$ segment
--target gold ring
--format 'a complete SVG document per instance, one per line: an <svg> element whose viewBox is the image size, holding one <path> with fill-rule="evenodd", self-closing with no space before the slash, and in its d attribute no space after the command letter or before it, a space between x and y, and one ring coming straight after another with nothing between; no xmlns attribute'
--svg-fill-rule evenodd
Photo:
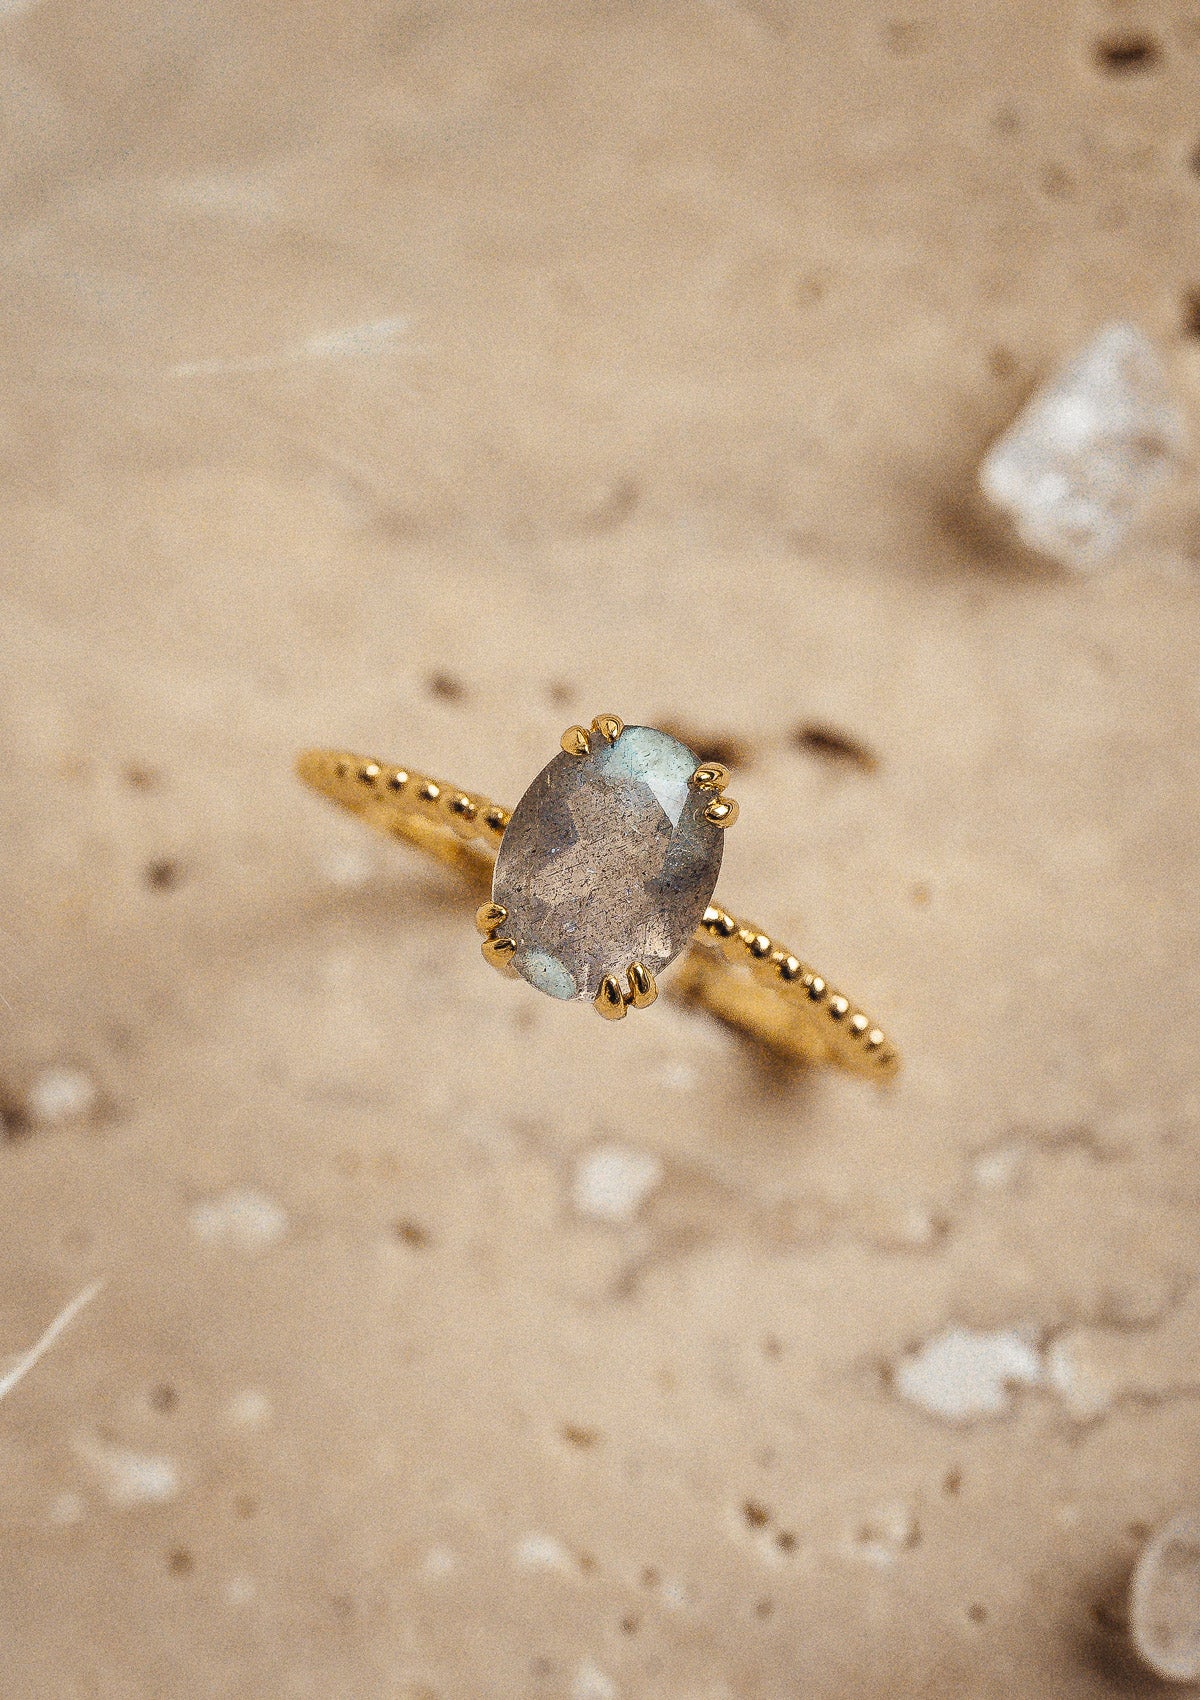
<svg viewBox="0 0 1200 1700"><path fill-rule="evenodd" d="M675 991L794 1062L829 1062L880 1082L896 1074L900 1057L881 1029L824 978L761 929L712 903L726 830L738 819L738 804L724 794L729 776L720 763L701 761L677 739L652 727L626 726L616 715L604 714L563 734L560 753L539 773L513 812L481 796L402 767L341 751L309 750L298 757L297 772L310 786L388 835L413 843L480 883L491 880L491 899L476 911L484 958L497 970L557 998L586 999L608 1020L655 1002L658 974L682 955L674 980Z"/></svg>

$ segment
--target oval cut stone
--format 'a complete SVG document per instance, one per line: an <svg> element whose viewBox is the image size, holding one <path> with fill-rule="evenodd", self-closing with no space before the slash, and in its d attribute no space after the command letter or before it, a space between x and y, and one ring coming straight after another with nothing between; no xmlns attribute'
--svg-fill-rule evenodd
<svg viewBox="0 0 1200 1700"><path fill-rule="evenodd" d="M493 879L493 900L509 911L504 931L517 942L513 965L531 985L555 998L593 1000L605 975L625 976L631 963L641 961L656 975L685 948L711 899L722 859L723 832L702 817L712 795L689 786L699 759L678 740L650 727L628 726L611 746L594 734L592 753L582 757L561 753L542 770L518 803L501 840Z"/></svg>

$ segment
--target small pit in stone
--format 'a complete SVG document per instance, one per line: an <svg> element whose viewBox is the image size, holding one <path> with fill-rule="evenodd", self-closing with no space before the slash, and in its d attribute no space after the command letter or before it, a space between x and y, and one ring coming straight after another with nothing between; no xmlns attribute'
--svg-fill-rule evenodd
<svg viewBox="0 0 1200 1700"><path fill-rule="evenodd" d="M178 1548L171 1551L167 1556L166 1567L169 1574L176 1577L181 1577L191 1574L194 1569L194 1560L192 1555L187 1549Z"/></svg>
<svg viewBox="0 0 1200 1700"><path fill-rule="evenodd" d="M1147 32L1131 30L1113 33L1098 40L1094 47L1094 59L1100 70L1107 75L1122 76L1146 72L1157 65L1161 57L1161 50L1157 39Z"/></svg>
<svg viewBox="0 0 1200 1700"><path fill-rule="evenodd" d="M431 1242L431 1237L427 1229L417 1222L410 1220L404 1220L395 1224L394 1232L397 1238L414 1250L427 1250Z"/></svg>
<svg viewBox="0 0 1200 1700"><path fill-rule="evenodd" d="M165 857L151 860L144 868L143 876L145 883L150 890L162 893L170 892L178 887L184 879L184 870L182 864L174 858Z"/></svg>
<svg viewBox="0 0 1200 1700"><path fill-rule="evenodd" d="M168 1383L162 1383L151 1389L148 1401L152 1410L159 1414L168 1414L175 1410L179 1402L179 1396L177 1390Z"/></svg>
<svg viewBox="0 0 1200 1700"><path fill-rule="evenodd" d="M832 764L856 767L865 772L875 772L879 765L877 756L860 740L824 722L806 722L797 727L793 735L793 743L802 753L815 756Z"/></svg>
<svg viewBox="0 0 1200 1700"><path fill-rule="evenodd" d="M599 1430L585 1425L567 1423L562 1425L560 1432L563 1440L568 1444L582 1450L592 1449L600 1442Z"/></svg>
<svg viewBox="0 0 1200 1700"><path fill-rule="evenodd" d="M761 1503L753 1500L747 1500L743 1505L742 1511L744 1519L748 1527L755 1529L762 1529L770 1522L770 1513Z"/></svg>
<svg viewBox="0 0 1200 1700"><path fill-rule="evenodd" d="M1182 303L1182 322L1184 333L1189 337L1200 338L1200 288L1192 288L1185 293Z"/></svg>
<svg viewBox="0 0 1200 1700"><path fill-rule="evenodd" d="M467 695L465 686L455 677L446 670L438 670L430 676L427 682L428 693L435 699L449 703L457 703L463 701Z"/></svg>

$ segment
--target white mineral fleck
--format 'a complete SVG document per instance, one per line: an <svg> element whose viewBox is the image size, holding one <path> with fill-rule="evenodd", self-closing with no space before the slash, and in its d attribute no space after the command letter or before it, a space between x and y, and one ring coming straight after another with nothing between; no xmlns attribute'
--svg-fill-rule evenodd
<svg viewBox="0 0 1200 1700"><path fill-rule="evenodd" d="M71 1526L81 1522L86 1513L86 1502L80 1494L68 1490L56 1495L50 1507L49 1517L52 1523L62 1526Z"/></svg>
<svg viewBox="0 0 1200 1700"><path fill-rule="evenodd" d="M1083 351L1035 395L983 459L979 481L986 497L1009 516L1024 544L1066 565L1083 568L1100 565L1120 548L1149 497L1179 465L1187 449L1183 417L1171 396L1164 368L1151 341L1133 324L1115 323L1105 327Z"/></svg>
<svg viewBox="0 0 1200 1700"><path fill-rule="evenodd" d="M191 1226L198 1238L211 1244L225 1244L242 1251L253 1252L271 1245L281 1238L288 1226L288 1218L282 1207L265 1194L249 1188L239 1188L200 1202L193 1207L190 1217Z"/></svg>
<svg viewBox="0 0 1200 1700"><path fill-rule="evenodd" d="M1045 1367L1047 1384L1058 1397L1071 1415L1083 1422L1101 1415L1111 1406L1116 1392L1103 1353L1093 1349L1093 1336L1086 1331L1058 1337L1047 1348Z"/></svg>
<svg viewBox="0 0 1200 1700"><path fill-rule="evenodd" d="M111 1503L122 1506L167 1502L175 1498L180 1489L180 1472L174 1459L164 1455L142 1453L85 1435L74 1442L76 1454L92 1468Z"/></svg>
<svg viewBox="0 0 1200 1700"><path fill-rule="evenodd" d="M979 1332L953 1325L900 1360L895 1370L894 1385L901 1396L932 1414L952 1421L965 1422L975 1418L1004 1415L1009 1409L1014 1388L1038 1386L1042 1379L1041 1355L1026 1335L1015 1330Z"/></svg>
<svg viewBox="0 0 1200 1700"><path fill-rule="evenodd" d="M594 1148L582 1158L576 1169L573 1184L573 1201L580 1214L599 1220L615 1223L627 1223L633 1218L662 1177L662 1163L654 1154L620 1144L605 1144Z"/></svg>
<svg viewBox="0 0 1200 1700"><path fill-rule="evenodd" d="M618 1690L611 1678L597 1666L589 1661L585 1661L578 1668L573 1681L571 1691L571 1700L617 1700Z"/></svg>
<svg viewBox="0 0 1200 1700"><path fill-rule="evenodd" d="M548 1570L574 1574L578 1567L569 1549L553 1535L531 1532L514 1547L514 1560L519 1567L534 1570Z"/></svg>
<svg viewBox="0 0 1200 1700"><path fill-rule="evenodd" d="M902 1500L880 1504L855 1531L851 1549L853 1554L881 1567L892 1565L902 1553L918 1545L922 1536L915 1508Z"/></svg>
<svg viewBox="0 0 1200 1700"><path fill-rule="evenodd" d="M1129 1631L1138 1654L1155 1674L1165 1679L1188 1683L1200 1680L1200 1515L1178 1514L1154 1534L1143 1549L1133 1573L1129 1599Z"/></svg>
<svg viewBox="0 0 1200 1700"><path fill-rule="evenodd" d="M45 1125L52 1125L82 1118L93 1110L99 1097L95 1082L84 1070L73 1064L60 1063L48 1067L41 1071L30 1086L26 1099L28 1112L35 1122Z"/></svg>
<svg viewBox="0 0 1200 1700"><path fill-rule="evenodd" d="M225 1595L229 1604L236 1607L245 1606L253 1601L257 1593L257 1585L253 1577L243 1573L234 1573L227 1580L225 1586Z"/></svg>
<svg viewBox="0 0 1200 1700"><path fill-rule="evenodd" d="M458 1565L458 1558L453 1549L443 1545L435 1545L429 1549L424 1558L422 1568L425 1575L432 1578L443 1577L453 1572Z"/></svg>
<svg viewBox="0 0 1200 1700"><path fill-rule="evenodd" d="M247 1388L233 1395L225 1407L226 1420L232 1425L250 1428L264 1427L272 1421L273 1409L269 1397L259 1389Z"/></svg>

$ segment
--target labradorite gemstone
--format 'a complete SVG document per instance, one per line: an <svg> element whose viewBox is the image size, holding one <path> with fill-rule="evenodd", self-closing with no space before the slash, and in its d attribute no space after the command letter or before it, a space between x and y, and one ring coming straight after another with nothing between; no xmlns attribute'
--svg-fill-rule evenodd
<svg viewBox="0 0 1200 1700"><path fill-rule="evenodd" d="M656 975L685 948L712 897L722 858L723 832L702 817L711 796L689 787L699 758L676 739L652 728L630 725L611 746L594 733L589 756L557 755L538 775L515 808L501 842L494 873L493 900L509 912L504 932L516 939L515 969L534 986L552 997L594 999L605 974L624 976L631 962L641 961Z"/></svg>

